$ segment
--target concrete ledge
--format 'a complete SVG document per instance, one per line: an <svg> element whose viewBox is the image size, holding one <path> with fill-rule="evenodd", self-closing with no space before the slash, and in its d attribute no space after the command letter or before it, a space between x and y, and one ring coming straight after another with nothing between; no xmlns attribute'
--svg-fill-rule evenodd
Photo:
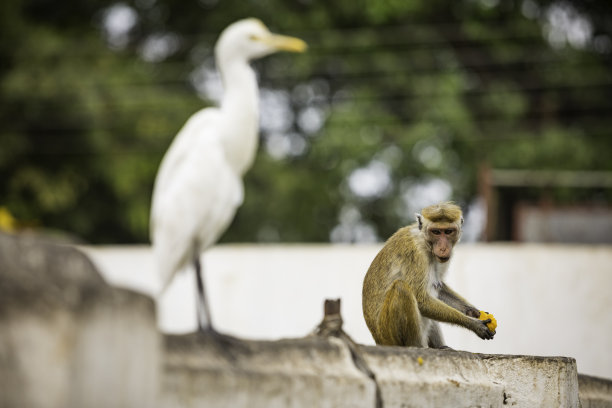
<svg viewBox="0 0 612 408"><path fill-rule="evenodd" d="M493 407L501 406L504 400L505 385L501 382L491 380L482 359L470 353L424 349L389 347L366 347L364 351L364 358L375 375L380 388L385 407L425 407L468 406L475 405Z"/></svg>
<svg viewBox="0 0 612 408"><path fill-rule="evenodd" d="M575 360L570 358L492 355L476 354L458 351L388 347L365 347L364 353L365 358L376 377L381 388L385 406L421 407L426 406L490 406L515 405L523 407L578 407L578 386Z"/></svg>
<svg viewBox="0 0 612 408"><path fill-rule="evenodd" d="M180 407L359 407L375 407L376 385L356 368L351 359L349 350L339 339L326 339L315 337L275 341L244 341L232 338L220 340L200 333L182 336L167 336L164 375L161 403L163 408Z"/></svg>
<svg viewBox="0 0 612 408"><path fill-rule="evenodd" d="M0 234L0 346L0 407L133 407L152 406L155 401L158 382L160 355L160 338L156 325L154 301L144 295L107 285L87 257L74 248L45 241L35 237Z"/></svg>
<svg viewBox="0 0 612 408"><path fill-rule="evenodd" d="M310 337L302 339L267 342L251 342L234 339L222 341L203 335L194 334L185 336L167 336L162 401L163 408L208 406L229 407L310 407L314 406L353 407L376 407L376 392L379 388L383 407L509 406L526 407L579 407L578 381L575 359L561 357L502 356L474 354L460 351L386 347L357 347L359 352L375 376L375 381L356 368L347 344L334 337L324 338Z"/></svg>
<svg viewBox="0 0 612 408"><path fill-rule="evenodd" d="M499 381L503 383L505 387L504 399L505 404L532 407L575 407L579 406L577 371L575 358L560 357L520 356L496 355L481 355L489 376L493 382Z"/></svg>
<svg viewBox="0 0 612 408"><path fill-rule="evenodd" d="M579 389L580 400L582 404L582 408L612 408L612 380L584 375L578 375Z"/></svg>

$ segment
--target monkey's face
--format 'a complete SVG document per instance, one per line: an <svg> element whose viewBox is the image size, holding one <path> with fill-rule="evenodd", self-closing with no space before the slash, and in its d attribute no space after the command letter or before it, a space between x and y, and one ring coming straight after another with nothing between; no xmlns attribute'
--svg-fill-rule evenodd
<svg viewBox="0 0 612 408"><path fill-rule="evenodd" d="M434 223L427 228L427 239L431 246L433 254L438 262L443 263L448 262L451 256L453 247L457 241L459 236L458 228L453 224Z"/></svg>

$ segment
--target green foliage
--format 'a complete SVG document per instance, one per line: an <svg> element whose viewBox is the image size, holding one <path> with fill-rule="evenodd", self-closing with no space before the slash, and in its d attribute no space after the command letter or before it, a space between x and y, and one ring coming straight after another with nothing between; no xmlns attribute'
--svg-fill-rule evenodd
<svg viewBox="0 0 612 408"><path fill-rule="evenodd" d="M146 240L148 228L148 210L153 179L164 149L189 114L202 106L202 102L180 88L173 89L156 84L154 72L147 64L137 60L129 62L108 50L95 31L77 38L63 35L57 30L36 25L31 27L12 60L14 68L4 75L1 82L3 110L0 115L3 124L2 139L3 149L0 155L1 199L22 224L69 231L94 242Z"/></svg>
<svg viewBox="0 0 612 408"><path fill-rule="evenodd" d="M223 241L327 241L337 226L352 223L382 239L412 218L412 207L419 204L419 189L431 182L452 186L451 197L465 205L477 195L477 170L482 163L501 168L592 170L612 170L612 140L608 126L612 102L610 2L601 1L581 2L405 1L345 0L330 2L270 0L251 2L235 0L186 2L175 0L139 1L120 3L99 0L55 2L40 0L6 0L0 6L0 54L5 62L0 67L0 181L0 207L7 207L21 226L66 230L91 242L147 242L148 214L153 180L163 153L188 116L209 103L197 97L189 77L201 66L209 66L214 40L228 23L247 16L259 17L274 30L303 37L311 46L305 55L277 55L255 63L262 89L284 91L295 119L282 131L262 130L262 148L245 181L246 199ZM584 13L592 25L591 41L582 47L547 42L550 26L545 14L555 6ZM104 14L117 3L129 8L138 18L121 43L104 42ZM170 34L176 39L175 49L148 61L142 50L153 37ZM280 133L281 139L303 144L303 148L275 155L269 146ZM379 183L367 188L358 176L373 173Z"/></svg>

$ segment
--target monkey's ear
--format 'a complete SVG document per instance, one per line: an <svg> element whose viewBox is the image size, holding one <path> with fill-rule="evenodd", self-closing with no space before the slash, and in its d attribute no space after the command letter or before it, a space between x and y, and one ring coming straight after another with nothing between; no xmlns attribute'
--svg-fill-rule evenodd
<svg viewBox="0 0 612 408"><path fill-rule="evenodd" d="M420 231L421 230L423 225L422 216L420 213L415 213L415 216L418 223L418 227Z"/></svg>
<svg viewBox="0 0 612 408"><path fill-rule="evenodd" d="M460 218L460 223L462 227L464 223L464 219L462 215Z"/></svg>

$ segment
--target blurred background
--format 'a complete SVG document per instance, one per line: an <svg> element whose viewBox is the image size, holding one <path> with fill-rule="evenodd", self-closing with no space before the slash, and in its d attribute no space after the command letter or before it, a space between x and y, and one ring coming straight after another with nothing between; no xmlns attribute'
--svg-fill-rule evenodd
<svg viewBox="0 0 612 408"><path fill-rule="evenodd" d="M213 47L219 32L233 21L250 15L262 19L272 30L301 37L311 45L305 55L279 55L255 62L261 89L261 147L255 165L246 177L246 198L223 242L380 242L402 225L412 222L415 211L432 202L453 199L465 208L468 221L463 241L494 240L612 243L612 4L608 1L497 1L493 0L423 1L205 0L66 1L10 0L2 2L0 33L0 216L3 229L32 229L69 234L71 239L89 243L147 243L150 198L156 169L173 137L192 113L217 101L222 89L214 64Z"/></svg>
<svg viewBox="0 0 612 408"><path fill-rule="evenodd" d="M253 168L245 175L246 199L220 245L204 257L214 319L223 331L249 338L303 336L319 322L324 297L342 297L347 331L362 343L373 344L361 315L361 282L369 264L387 236L414 219L414 212L434 202L453 199L465 209L464 243L484 241L488 244L463 245L451 267L448 282L471 301L496 315L500 326L494 342L483 342L464 329L444 328L447 339L454 348L483 352L574 356L582 373L612 377L610 289L612 282L612 85L612 2L605 0L440 1L317 0L138 0L122 2L99 0L3 0L0 5L0 230L33 231L83 244L110 282L149 291L153 264L148 246L149 209L154 177L164 152L191 113L217 103L222 91L212 52L218 34L231 22L248 16L259 17L273 31L302 38L310 44L307 54L279 54L253 63L259 77L261 104L261 146ZM194 330L193 278L180 274L160 305L161 328L176 332ZM370 245L290 245L286 243L357 243ZM237 243L277 243L282 245L231 245Z"/></svg>

